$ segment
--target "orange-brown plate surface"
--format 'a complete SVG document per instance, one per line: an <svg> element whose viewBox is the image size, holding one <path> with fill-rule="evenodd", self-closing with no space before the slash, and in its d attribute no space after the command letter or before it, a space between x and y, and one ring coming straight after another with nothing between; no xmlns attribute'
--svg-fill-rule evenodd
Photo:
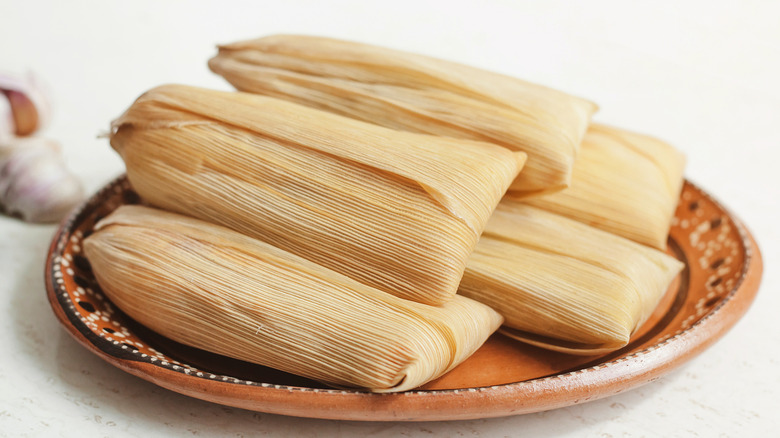
<svg viewBox="0 0 780 438"><path fill-rule="evenodd" d="M551 352L522 344L496 334L475 354L448 374L419 389L399 394L378 394L329 388L310 380L184 346L156 334L128 318L102 294L81 251L81 240L88 236L96 222L121 205L140 201L122 176L96 194L62 223L51 244L45 271L48 298L60 323L84 346L113 365L163 387L204 400L257 411L307 417L374 421L445 420L493 417L541 411L602 398L651 382L702 351L726 332L747 310L757 291L762 271L761 257L754 240L740 222L703 191L686 181L670 234L669 251L687 265L670 288L656 312L624 349L604 355L583 357Z"/></svg>

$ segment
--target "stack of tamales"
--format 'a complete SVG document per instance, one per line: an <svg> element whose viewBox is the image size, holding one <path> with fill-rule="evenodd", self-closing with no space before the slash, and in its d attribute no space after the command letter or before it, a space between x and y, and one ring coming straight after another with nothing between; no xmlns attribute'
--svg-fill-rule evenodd
<svg viewBox="0 0 780 438"><path fill-rule="evenodd" d="M344 387L383 392L413 389L447 372L474 352L503 323L504 334L547 348L579 354L594 354L621 348L651 313L682 265L662 252L681 185L683 160L678 151L654 139L589 123L596 105L553 89L450 62L361 44L315 37L275 36L223 46L209 65L243 92L221 92L176 85L158 87L141 96L113 125L111 143L126 163L129 181L149 207L123 207L99 223L84 247L104 292L132 317L156 331L182 343Z"/></svg>

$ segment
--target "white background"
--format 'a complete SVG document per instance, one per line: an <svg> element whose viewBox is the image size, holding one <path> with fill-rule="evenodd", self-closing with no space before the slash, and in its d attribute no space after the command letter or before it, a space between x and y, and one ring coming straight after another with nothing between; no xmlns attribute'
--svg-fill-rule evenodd
<svg viewBox="0 0 780 438"><path fill-rule="evenodd" d="M0 217L0 435L17 436L369 436L610 436L776 436L779 427L780 351L777 261L780 135L780 3L769 1L714 2L528 1L290 1L256 2L214 1L0 1L0 6L0 70L36 72L49 86L55 107L54 119L44 134L63 142L68 165L80 176L90 193L123 171L120 159L98 135L144 90L169 81L227 89L227 84L207 70L206 62L215 52L215 44L275 33L308 33L352 39L438 56L511 74L591 99L602 106L596 120L655 135L679 147L688 157L687 177L715 196L743 220L756 237L765 258L765 273L759 296L745 318L715 346L668 376L634 391L587 404L537 414L488 420L415 424L369 423L308 420L242 411L184 397L121 372L79 346L58 325L46 301L42 277L45 254L54 226L30 226Z"/></svg>

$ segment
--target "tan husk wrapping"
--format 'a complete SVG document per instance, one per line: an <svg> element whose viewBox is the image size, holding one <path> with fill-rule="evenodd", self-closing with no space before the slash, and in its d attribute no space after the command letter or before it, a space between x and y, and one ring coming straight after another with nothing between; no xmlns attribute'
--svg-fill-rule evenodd
<svg viewBox="0 0 780 438"><path fill-rule="evenodd" d="M448 371L473 353L501 323L501 317L489 307L460 296L440 307L411 302L366 286L318 265L226 228L176 214L141 206L123 206L96 225L96 231L84 241L84 249L100 286L111 301L138 322L163 335L181 343L231 357L271 367L337 386L357 388L378 392L404 391L421 385Z"/></svg>
<svg viewBox="0 0 780 438"><path fill-rule="evenodd" d="M153 89L140 97L114 125L111 143L125 161L130 182L143 199L155 206L223 225L342 273L360 282L407 299L439 305L455 293L467 259L494 208L524 163L525 155L492 144L399 132L269 97L170 85Z"/></svg>
<svg viewBox="0 0 780 438"><path fill-rule="evenodd" d="M529 204L548 210L658 249L665 249L670 225L682 188L685 157L672 146L655 138L615 128L594 124L589 129L582 143L580 153L574 167L571 186L564 190L553 194L527 199Z"/></svg>
<svg viewBox="0 0 780 438"><path fill-rule="evenodd" d="M546 348L578 354L594 354L619 348L626 345L631 334L650 316L673 279L684 266L681 262L659 251L566 218L514 201L506 199L499 204L470 259L458 293L496 308L505 318L503 332L511 336Z"/></svg>
<svg viewBox="0 0 780 438"><path fill-rule="evenodd" d="M240 90L274 96L357 119L400 130L490 142L528 153L528 164L509 189L527 195L558 190L568 185L578 147L596 107L593 103L552 89L507 76L455 63L370 45L310 36L277 35L219 46L219 54L209 61L209 67Z"/></svg>

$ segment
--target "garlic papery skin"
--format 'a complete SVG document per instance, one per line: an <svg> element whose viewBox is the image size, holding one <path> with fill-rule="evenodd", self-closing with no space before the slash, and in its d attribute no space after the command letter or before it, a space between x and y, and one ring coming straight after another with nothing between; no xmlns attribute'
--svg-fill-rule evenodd
<svg viewBox="0 0 780 438"><path fill-rule="evenodd" d="M53 140L34 137L18 138L0 144L0 204L7 214L17 216L26 221L37 223L52 223L60 220L84 198L84 191L81 183L65 166L59 144Z"/></svg>

